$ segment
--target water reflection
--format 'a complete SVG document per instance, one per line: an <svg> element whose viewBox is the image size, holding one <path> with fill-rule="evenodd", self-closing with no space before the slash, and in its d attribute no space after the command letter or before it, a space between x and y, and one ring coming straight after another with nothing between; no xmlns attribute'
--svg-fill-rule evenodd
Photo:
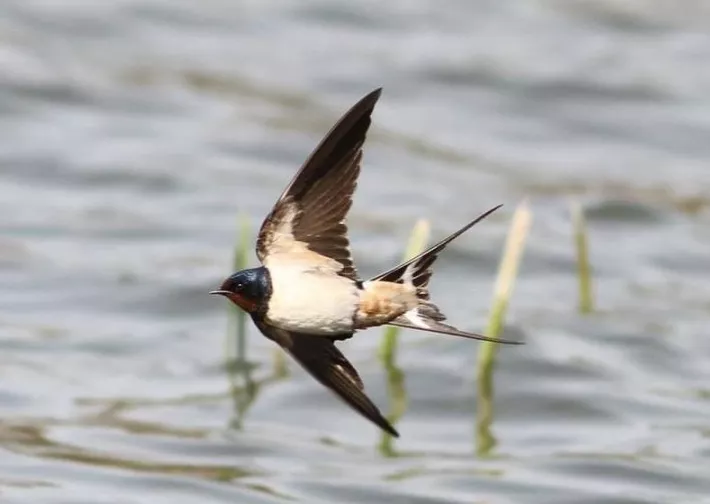
<svg viewBox="0 0 710 504"><path fill-rule="evenodd" d="M139 459L118 456L100 446L90 447L62 442L52 438L51 431L70 428L81 428L88 432L92 428L108 428L129 434L147 435L152 434L173 438L194 439L205 438L209 433L203 430L170 428L162 424L126 419L119 414L132 406L125 401L121 406L116 405L96 415L88 416L76 421L63 421L52 419L30 419L19 424L11 421L0 421L0 446L11 452L49 459L60 459L95 466L119 468L146 473L179 474L214 480L229 481L254 475L259 473L249 469L232 465L204 464L183 464L171 462L153 462Z"/></svg>
<svg viewBox="0 0 710 504"><path fill-rule="evenodd" d="M493 302L489 315L489 321L485 334L490 337L497 338L502 336L507 312L532 220L532 213L527 202L523 201L516 210L513 216L504 250L500 260L498 275L494 289ZM476 451L479 456L489 455L497 443L496 439L491 430L494 413L494 373L499 345L488 341L483 341L478 349L477 370Z"/></svg>
<svg viewBox="0 0 710 504"><path fill-rule="evenodd" d="M704 2L692 0L678 10L673 2L589 2L454 2L439 10L425 4L380 3L377 10L351 2L345 10L322 1L296 7L266 2L161 2L65 3L10 1L4 12L0 97L4 137L0 175L0 500L11 502L88 502L96 491L104 502L172 501L176 504L279 501L326 502L701 502L710 492L706 466L710 455L708 381L709 236L707 63L709 51L708 16L698 15ZM205 294L231 267L229 253L235 242L248 244L234 218L239 211L260 218L298 164L352 97L382 84L387 98L377 107L351 221L355 256L373 274L397 253L397 232L418 216L431 216L437 226L465 218L472 207L533 197L538 225L531 237L514 302L516 324L526 328L524 348L499 352L497 368L478 382L474 448L469 356L481 345L402 341L390 361L376 362L367 334L350 342L369 383L385 369L388 397L382 408L408 428L400 440L386 440L308 379L282 381L293 361L278 348L270 350L246 320L246 331L232 325L224 339L225 307ZM504 214L456 244L436 266L437 297L459 321L487 301L505 227ZM581 317L575 312L576 282L568 197L578 197L587 211L597 304L594 317Z"/></svg>
<svg viewBox="0 0 710 504"><path fill-rule="evenodd" d="M494 409L493 372L494 364L491 360L489 363L485 364L478 370L475 421L475 447L477 456L486 456L490 454L497 443L497 439L492 432L492 426L494 415Z"/></svg>
<svg viewBox="0 0 710 504"><path fill-rule="evenodd" d="M379 353L380 359L387 376L387 389L390 405L387 417L389 422L396 427L397 422L401 419L407 407L407 401L404 372L396 364L400 328L394 327L384 327ZM419 254L425 250L430 232L430 225L427 220L421 219L415 223L405 250L402 261L405 262ZM386 456L395 456L394 446L394 438L386 432L382 432L379 447L379 451Z"/></svg>

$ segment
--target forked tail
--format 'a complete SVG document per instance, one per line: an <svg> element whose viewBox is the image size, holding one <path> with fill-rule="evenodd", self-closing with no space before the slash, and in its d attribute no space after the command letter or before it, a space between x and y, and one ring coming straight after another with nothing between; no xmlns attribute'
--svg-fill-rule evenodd
<svg viewBox="0 0 710 504"><path fill-rule="evenodd" d="M415 257L371 279L371 281L381 281L413 285L416 289L419 305L393 320L388 324L402 327L487 341L510 344L520 344L521 342L488 337L478 334L463 331L455 327L441 322L447 318L436 305L430 301L430 296L428 287L432 274L432 266L439 254L449 243L502 206L498 205L482 214L449 236Z"/></svg>

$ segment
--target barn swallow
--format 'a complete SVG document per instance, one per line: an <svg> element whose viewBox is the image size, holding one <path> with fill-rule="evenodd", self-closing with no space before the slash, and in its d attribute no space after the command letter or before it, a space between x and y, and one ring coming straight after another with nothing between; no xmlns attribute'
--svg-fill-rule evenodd
<svg viewBox="0 0 710 504"><path fill-rule="evenodd" d="M386 324L467 338L505 343L519 343L466 332L442 322L447 318L430 299L428 285L432 272L431 268L439 253L453 240L501 206L494 207L419 255L366 281L360 280L350 254L346 223L346 216L351 206L362 159L362 150L374 107L382 92L380 87L364 97L342 116L310 155L283 192L261 226L256 245L256 254L262 266L237 272L227 278L219 289L209 293L224 296L249 314L262 334L282 347L317 380L331 390L362 415L393 436L399 435L365 393L363 383L357 371L335 345L336 341L351 338L355 331Z"/></svg>

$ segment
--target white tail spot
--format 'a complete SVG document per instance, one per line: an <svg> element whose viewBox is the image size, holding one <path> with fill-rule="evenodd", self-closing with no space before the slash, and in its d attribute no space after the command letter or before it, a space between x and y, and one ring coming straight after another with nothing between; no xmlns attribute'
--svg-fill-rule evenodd
<svg viewBox="0 0 710 504"><path fill-rule="evenodd" d="M428 324L425 321L418 313L418 308L415 308L408 311L404 314L404 317L411 322L414 326L425 328L429 328Z"/></svg>
<svg viewBox="0 0 710 504"><path fill-rule="evenodd" d="M404 273L403 271L402 279L404 283L409 285L413 285L413 275L416 269L417 265L417 261L414 262L406 267Z"/></svg>

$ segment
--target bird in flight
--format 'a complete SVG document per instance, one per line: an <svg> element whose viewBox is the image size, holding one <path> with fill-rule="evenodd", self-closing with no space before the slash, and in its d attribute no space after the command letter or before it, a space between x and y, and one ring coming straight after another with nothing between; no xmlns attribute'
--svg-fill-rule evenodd
<svg viewBox="0 0 710 504"><path fill-rule="evenodd" d="M262 266L237 272L225 279L220 288L209 293L224 296L248 313L262 334L279 345L319 382L330 389L354 409L392 436L399 435L366 394L362 380L354 367L335 345L336 341L351 338L357 330L384 325L391 325L473 339L515 344L520 342L492 338L464 331L443 322L446 317L430 299L428 287L432 272L431 268L439 253L453 240L502 206L492 208L419 255L366 281L361 280L351 258L346 222L360 171L362 151L374 107L382 92L380 87L365 96L343 115L309 156L283 192L261 226L256 245L256 254Z"/></svg>

